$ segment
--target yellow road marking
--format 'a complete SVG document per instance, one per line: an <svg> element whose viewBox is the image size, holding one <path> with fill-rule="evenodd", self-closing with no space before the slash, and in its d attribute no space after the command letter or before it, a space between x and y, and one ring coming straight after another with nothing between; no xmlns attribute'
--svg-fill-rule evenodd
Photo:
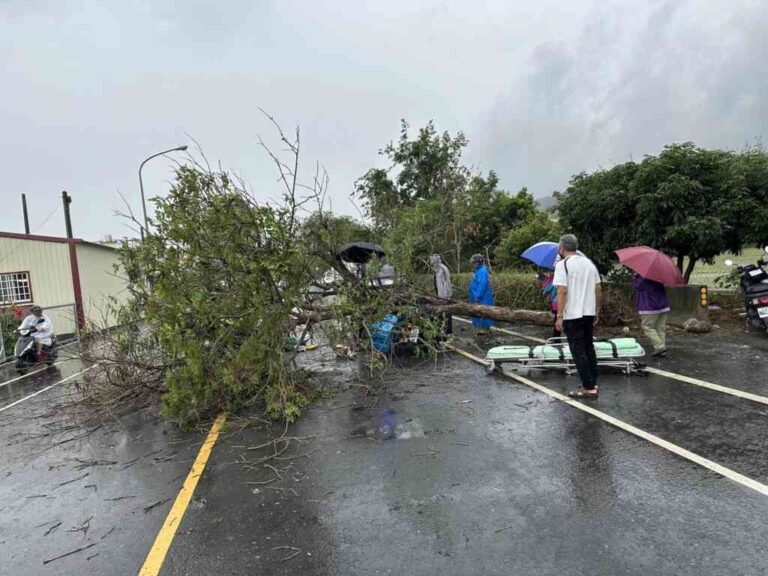
<svg viewBox="0 0 768 576"><path fill-rule="evenodd" d="M768 405L768 397L763 396L716 384L698 379L651 367L646 367L647 372L686 383L709 389L715 391L731 395L752 401ZM542 343L547 342L543 339L529 336L501 328L492 327L491 330L501 333L522 338L533 342ZM467 323L471 322L463 318L455 317L455 319Z"/></svg>
<svg viewBox="0 0 768 576"><path fill-rule="evenodd" d="M503 372L505 376L526 385L551 397L561 401L575 408L590 414L623 430L650 442L722 476L764 495L768 496L768 486L734 471L681 447L620 420L596 409L579 402L519 375ZM459 354L480 364L487 364L484 360L464 351L453 347L449 347Z"/></svg>
<svg viewBox="0 0 768 576"><path fill-rule="evenodd" d="M728 394L760 403L768 405L768 398L766 397L704 381L694 378L685 376L655 368L647 367L647 371L651 373L701 387Z"/></svg>
<svg viewBox="0 0 768 576"><path fill-rule="evenodd" d="M160 530L152 547L140 571L138 576L157 576L160 572L162 566L201 476L213 449L226 418L226 414L221 414L216 419L205 441L201 447L197 457L163 525Z"/></svg>

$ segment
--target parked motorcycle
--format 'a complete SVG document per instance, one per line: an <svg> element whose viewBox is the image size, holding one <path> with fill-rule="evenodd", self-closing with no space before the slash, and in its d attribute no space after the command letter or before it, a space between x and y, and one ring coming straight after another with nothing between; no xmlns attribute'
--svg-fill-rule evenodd
<svg viewBox="0 0 768 576"><path fill-rule="evenodd" d="M37 329L33 326L27 329L18 329L20 336L15 345L15 367L17 371L23 374L36 365L44 363L50 366L54 364L58 357L58 352L55 337L52 337L52 344L43 346L41 355L38 357L36 350L36 343L33 335ZM45 321L41 319L40 322Z"/></svg>
<svg viewBox="0 0 768 576"><path fill-rule="evenodd" d="M739 276L740 285L744 300L747 322L753 326L768 332L768 269L768 255L764 255L753 265L737 266L735 271ZM731 260L726 260L725 264L730 267L735 266ZM764 250L768 253L768 247Z"/></svg>

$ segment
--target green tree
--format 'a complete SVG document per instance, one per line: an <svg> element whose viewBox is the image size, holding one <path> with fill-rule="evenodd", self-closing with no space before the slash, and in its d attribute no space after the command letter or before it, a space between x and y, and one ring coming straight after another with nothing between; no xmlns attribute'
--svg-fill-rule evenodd
<svg viewBox="0 0 768 576"><path fill-rule="evenodd" d="M687 281L698 262L712 262L716 256L724 252L739 253L747 242L753 242L768 231L764 223L765 211L758 206L765 193L767 169L761 154L753 151L742 155L727 151L701 149L690 143L668 145L658 156L648 156L639 164L631 162L589 174L582 173L574 177L565 193L559 195L559 211L564 229L579 236L582 248L605 273L611 268L614 250L633 245L649 245L674 257Z"/></svg>
<svg viewBox="0 0 768 576"><path fill-rule="evenodd" d="M184 165L177 170L176 179L166 197L155 199L156 207L153 232L136 248L125 248L123 263L133 290L139 297L132 310L140 310L140 318L157 340L158 347L167 356L169 368L163 381L165 415L191 425L209 414L207 410L237 410L260 398L265 401L270 415L294 420L307 401L291 371L285 369L284 340L292 324L292 310L303 301L310 277L309 255L296 240L296 222L292 209L256 205L227 173L212 173ZM150 291L145 289L145 278L151 278Z"/></svg>
<svg viewBox="0 0 768 576"><path fill-rule="evenodd" d="M400 137L397 143L390 143L378 153L389 162L389 169L372 168L355 183L355 196L362 201L364 209L376 228L390 230L395 224L402 210L412 207L419 201L441 198L440 212L445 216L452 216L454 200L463 190L469 177L469 172L461 163L462 150L467 144L466 136L460 132L455 137L446 132L438 134L432 121L420 129L415 137L411 138L408 123L402 119Z"/></svg>
<svg viewBox="0 0 768 576"><path fill-rule="evenodd" d="M768 155L761 146L752 146L743 151L734 162L732 170L733 176L741 187L747 191L748 199L748 220L742 225L746 228L747 242L762 247L768 245Z"/></svg>
<svg viewBox="0 0 768 576"><path fill-rule="evenodd" d="M465 254L478 253L493 255L499 243L510 231L522 225L536 213L535 201L525 187L515 196L497 188L498 178L492 170L486 178L476 176L472 178L467 189L467 205L464 213L466 230L463 250Z"/></svg>
<svg viewBox="0 0 768 576"><path fill-rule="evenodd" d="M591 258L603 273L607 273L613 265L614 250L631 245L635 242L637 221L635 199L632 194L631 187L638 169L638 164L630 162L616 166L609 170L600 170L591 174L581 173L572 178L568 188L563 192L555 195L558 200L557 212L562 230L577 235L581 249Z"/></svg>
<svg viewBox="0 0 768 576"><path fill-rule="evenodd" d="M496 265L503 267L517 267L524 265L526 261L521 259L520 255L529 247L539 242L546 241L557 242L562 232L561 225L550 212L536 212L522 225L509 231L499 244L495 251Z"/></svg>
<svg viewBox="0 0 768 576"><path fill-rule="evenodd" d="M707 150L696 147L693 143L668 145L658 156L648 157L640 164L632 186L632 194L637 203L636 242L654 247L675 257L685 280L689 280L697 261L712 263L715 257L724 252L740 253L749 235L750 209L750 193L738 171L734 169L738 157L735 153L716 150Z"/></svg>

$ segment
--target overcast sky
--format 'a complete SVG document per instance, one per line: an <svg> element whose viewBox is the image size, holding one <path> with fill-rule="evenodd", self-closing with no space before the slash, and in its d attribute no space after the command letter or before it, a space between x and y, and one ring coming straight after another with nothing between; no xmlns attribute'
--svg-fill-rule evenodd
<svg viewBox="0 0 768 576"><path fill-rule="evenodd" d="M417 128L432 118L439 130L464 131L470 140L465 159L478 170L496 169L505 188L513 192L526 185L537 197L565 187L571 175L658 152L665 143L692 140L705 147L739 148L762 139L768 130L768 3L763 0L616 1L604 0L469 1L161 0L141 1L0 0L0 161L2 167L0 231L23 231L19 194L27 193L35 233L62 235L61 189L71 192L74 235L92 240L131 233L113 212L122 207L121 192L140 213L137 167L147 155L197 139L208 157L243 176L261 198L275 197L279 192L272 169L257 144L257 134L274 143L274 135L257 108L266 108L287 128L301 126L306 166L321 162L329 171L334 210L356 214L349 198L354 180L380 161L376 151L398 135L400 117ZM170 162L160 157L145 167L144 180L148 195L163 194L171 177Z"/></svg>

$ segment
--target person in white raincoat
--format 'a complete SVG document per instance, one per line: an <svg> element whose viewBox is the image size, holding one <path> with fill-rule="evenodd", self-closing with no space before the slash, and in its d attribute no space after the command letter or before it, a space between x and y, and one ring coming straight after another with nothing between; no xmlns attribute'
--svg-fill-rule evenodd
<svg viewBox="0 0 768 576"><path fill-rule="evenodd" d="M447 266L443 263L440 255L434 254L430 257L430 265L435 273L434 278L435 289L438 297L445 299L451 299L453 291L451 280L450 272ZM449 313L443 316L445 331L447 335L452 335L452 317Z"/></svg>

